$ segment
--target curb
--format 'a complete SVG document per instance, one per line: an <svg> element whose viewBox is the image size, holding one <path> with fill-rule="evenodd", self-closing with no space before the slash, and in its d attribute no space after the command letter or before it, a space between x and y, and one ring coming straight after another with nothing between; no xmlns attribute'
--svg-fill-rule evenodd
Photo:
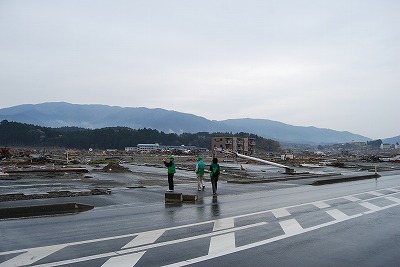
<svg viewBox="0 0 400 267"><path fill-rule="evenodd" d="M67 203L63 204L54 204L46 205L30 206L18 207L0 208L0 219L16 218L37 216L52 215L68 214L72 214L76 213L90 210L94 208L94 206L85 204L75 203Z"/></svg>
<svg viewBox="0 0 400 267"><path fill-rule="evenodd" d="M297 176L293 175L281 177L261 178L263 179L258 178L242 179L228 179L227 181L228 183L241 184L247 184L262 183L266 183L284 181L297 180L306 179L310 179L318 177L323 177L336 176L341 174L339 173L334 173L318 174L314 174L311 173L307 174L301 174Z"/></svg>
<svg viewBox="0 0 400 267"><path fill-rule="evenodd" d="M310 185L316 186L330 184L355 181L367 179L378 178L382 176L378 174L372 174L370 175L357 176L345 177L337 178L320 180L310 183Z"/></svg>

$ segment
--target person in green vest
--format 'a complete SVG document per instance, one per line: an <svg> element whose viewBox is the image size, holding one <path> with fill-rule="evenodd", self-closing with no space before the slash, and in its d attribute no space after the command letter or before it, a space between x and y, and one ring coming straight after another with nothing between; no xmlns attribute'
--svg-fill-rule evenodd
<svg viewBox="0 0 400 267"><path fill-rule="evenodd" d="M205 163L203 161L203 156L199 156L198 158L199 160L197 164L196 165L195 174L196 172L198 187L198 191L204 190L205 189L204 180L203 181L205 170L204 172L205 167Z"/></svg>
<svg viewBox="0 0 400 267"><path fill-rule="evenodd" d="M164 164L167 168L168 177L168 181L169 189L166 191L170 192L174 191L174 180L173 182L174 175L176 171L176 168L174 160L174 156L172 155L170 156L169 157L169 161L168 161L164 159Z"/></svg>
<svg viewBox="0 0 400 267"><path fill-rule="evenodd" d="M216 195L217 191L217 184L220 173L220 167L218 163L218 159L217 158L213 158L212 162L210 166L210 174L212 187L213 195Z"/></svg>

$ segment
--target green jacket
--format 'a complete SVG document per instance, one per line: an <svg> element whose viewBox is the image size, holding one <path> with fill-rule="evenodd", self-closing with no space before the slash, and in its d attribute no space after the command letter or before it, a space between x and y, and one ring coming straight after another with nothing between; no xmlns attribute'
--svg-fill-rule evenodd
<svg viewBox="0 0 400 267"><path fill-rule="evenodd" d="M168 162L164 161L165 166L168 168L168 172L169 174L173 174L177 172L176 171L175 162L174 161Z"/></svg>

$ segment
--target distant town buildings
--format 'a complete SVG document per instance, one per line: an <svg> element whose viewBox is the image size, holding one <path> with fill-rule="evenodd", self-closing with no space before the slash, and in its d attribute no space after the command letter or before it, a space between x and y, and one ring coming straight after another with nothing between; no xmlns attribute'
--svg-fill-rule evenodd
<svg viewBox="0 0 400 267"><path fill-rule="evenodd" d="M399 149L399 145L398 143L394 144L383 143L380 145L380 149L383 150L398 149Z"/></svg>
<svg viewBox="0 0 400 267"><path fill-rule="evenodd" d="M380 146L381 149L383 150L390 149L392 145L390 144L386 144L382 143Z"/></svg>
<svg viewBox="0 0 400 267"><path fill-rule="evenodd" d="M239 153L239 154L248 155L253 155L255 152L255 138L243 137L213 137L212 140L212 150L219 149L228 150Z"/></svg>
<svg viewBox="0 0 400 267"><path fill-rule="evenodd" d="M292 154L284 154L282 155L281 156L281 160L286 160L290 159L293 160L294 159L294 155Z"/></svg>
<svg viewBox="0 0 400 267"><path fill-rule="evenodd" d="M125 151L128 152L149 153L159 151L170 151L177 150L182 152L199 151L203 151L207 150L205 148L201 148L194 146L187 146L183 145L179 146L167 145L160 145L157 143L153 143L155 144L139 144L135 147L125 147Z"/></svg>

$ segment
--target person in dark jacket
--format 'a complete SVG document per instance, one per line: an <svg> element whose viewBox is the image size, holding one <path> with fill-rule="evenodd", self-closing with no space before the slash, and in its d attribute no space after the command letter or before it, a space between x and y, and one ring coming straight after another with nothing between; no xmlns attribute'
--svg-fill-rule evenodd
<svg viewBox="0 0 400 267"><path fill-rule="evenodd" d="M220 173L220 167L218 163L218 159L217 158L213 158L212 162L210 166L210 175L212 187L213 195L216 195L217 191L217 184Z"/></svg>
<svg viewBox="0 0 400 267"><path fill-rule="evenodd" d="M174 191L174 180L173 182L174 175L176 171L175 163L174 160L174 156L172 155L170 156L169 157L169 161L164 160L164 165L168 168L167 172L168 174L168 178L169 190L166 191L170 192Z"/></svg>

